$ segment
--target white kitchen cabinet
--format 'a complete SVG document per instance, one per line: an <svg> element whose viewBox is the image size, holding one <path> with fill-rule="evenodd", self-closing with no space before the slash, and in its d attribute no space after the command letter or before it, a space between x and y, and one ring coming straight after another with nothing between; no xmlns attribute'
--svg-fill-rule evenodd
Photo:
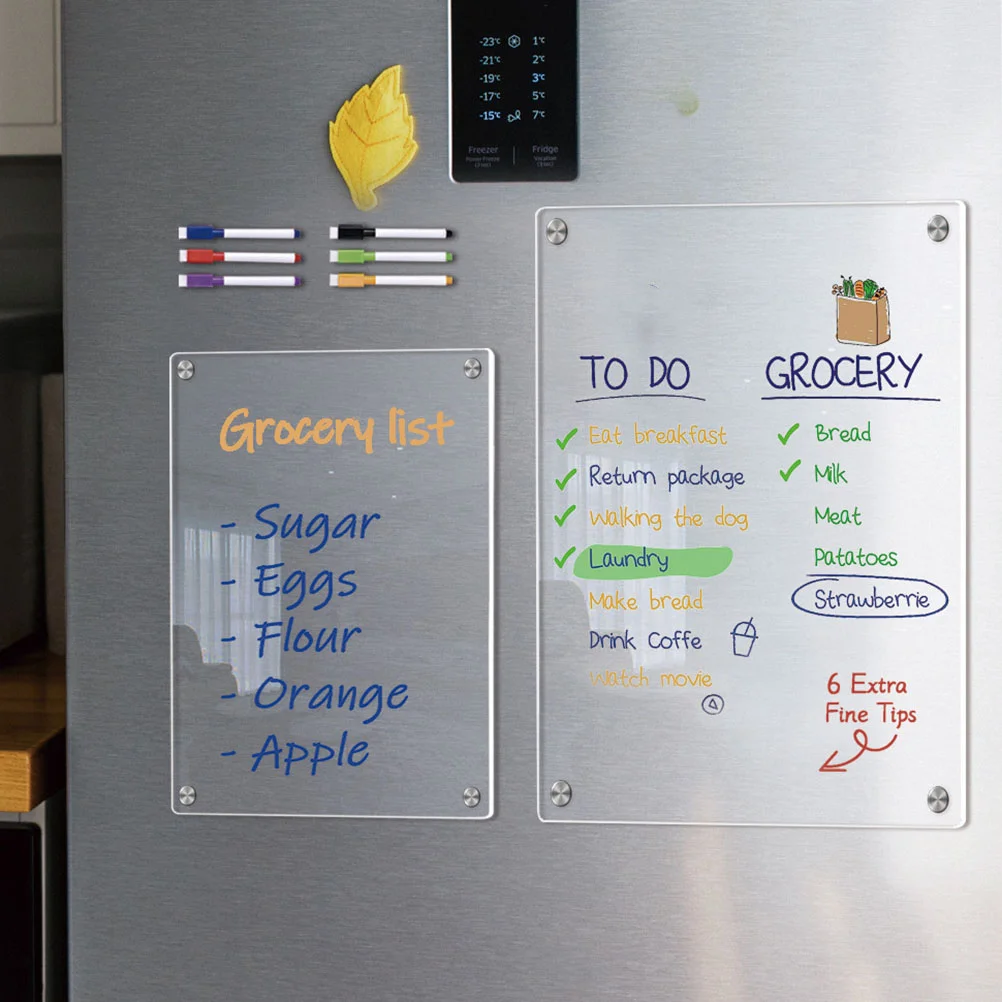
<svg viewBox="0 0 1002 1002"><path fill-rule="evenodd" d="M61 150L60 35L60 0L0 0L0 155L60 154Z"/></svg>

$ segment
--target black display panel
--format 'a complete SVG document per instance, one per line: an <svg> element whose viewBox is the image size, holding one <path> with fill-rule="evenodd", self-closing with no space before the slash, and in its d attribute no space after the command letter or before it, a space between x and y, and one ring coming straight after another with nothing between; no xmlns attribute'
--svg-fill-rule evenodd
<svg viewBox="0 0 1002 1002"><path fill-rule="evenodd" d="M451 173L456 182L565 181L578 177L577 63L577 0L452 0L450 7L451 27L451 98L452 102Z"/></svg>
<svg viewBox="0 0 1002 1002"><path fill-rule="evenodd" d="M0 998L7 1002L38 1002L42 995L41 835L39 826L30 824L0 824L0 941Z"/></svg>

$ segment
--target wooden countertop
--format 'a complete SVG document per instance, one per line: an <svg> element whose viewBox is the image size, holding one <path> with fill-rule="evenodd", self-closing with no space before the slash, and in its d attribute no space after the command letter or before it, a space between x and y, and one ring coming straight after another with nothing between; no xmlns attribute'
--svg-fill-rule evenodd
<svg viewBox="0 0 1002 1002"><path fill-rule="evenodd" d="M66 702L65 661L62 657L42 651L19 656L14 663L0 664L0 812L28 812L65 785L65 736Z"/></svg>

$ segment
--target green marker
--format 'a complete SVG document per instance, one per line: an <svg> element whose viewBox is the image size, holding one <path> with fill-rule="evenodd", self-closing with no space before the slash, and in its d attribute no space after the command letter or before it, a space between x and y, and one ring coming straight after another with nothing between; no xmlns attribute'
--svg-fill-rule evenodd
<svg viewBox="0 0 1002 1002"><path fill-rule="evenodd" d="M452 261L454 256L451 252L437 251L424 252L414 251L371 251L360 249L340 249L330 251L330 262L344 264L362 264L372 262L397 262L404 263L427 262L447 262Z"/></svg>

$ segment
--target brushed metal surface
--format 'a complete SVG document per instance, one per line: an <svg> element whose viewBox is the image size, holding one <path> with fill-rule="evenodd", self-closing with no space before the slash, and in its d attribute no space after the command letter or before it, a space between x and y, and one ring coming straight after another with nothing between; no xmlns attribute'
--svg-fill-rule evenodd
<svg viewBox="0 0 1002 1002"><path fill-rule="evenodd" d="M866 1000L995 1002L1002 973L998 948L1002 762L999 584L1002 394L1000 199L1000 9L994 2L850 2L822 9L716 0L681 7L652 0L581 0L581 178L570 185L452 185L447 176L446 5L436 0L366 3L162 0L154 5L112 0L66 10L66 180L71 964L74 1002L216 1002L220 999L484 1000ZM544 204L903 200L958 197L969 205L970 426L970 822L960 832L545 826L535 818L533 212ZM163 795L169 751L167 441L165 361L173 350L464 346L476 342L498 352L498 812L489 824L174 817ZM422 147L412 166L384 190L373 222L454 227L457 283L451 290L370 289L350 298L326 287L327 225L357 218L327 152L327 122L351 91L399 59ZM292 297L254 289L191 294L176 289L176 226L193 222L304 227L307 284ZM672 102L679 86L699 96L694 115Z"/></svg>

